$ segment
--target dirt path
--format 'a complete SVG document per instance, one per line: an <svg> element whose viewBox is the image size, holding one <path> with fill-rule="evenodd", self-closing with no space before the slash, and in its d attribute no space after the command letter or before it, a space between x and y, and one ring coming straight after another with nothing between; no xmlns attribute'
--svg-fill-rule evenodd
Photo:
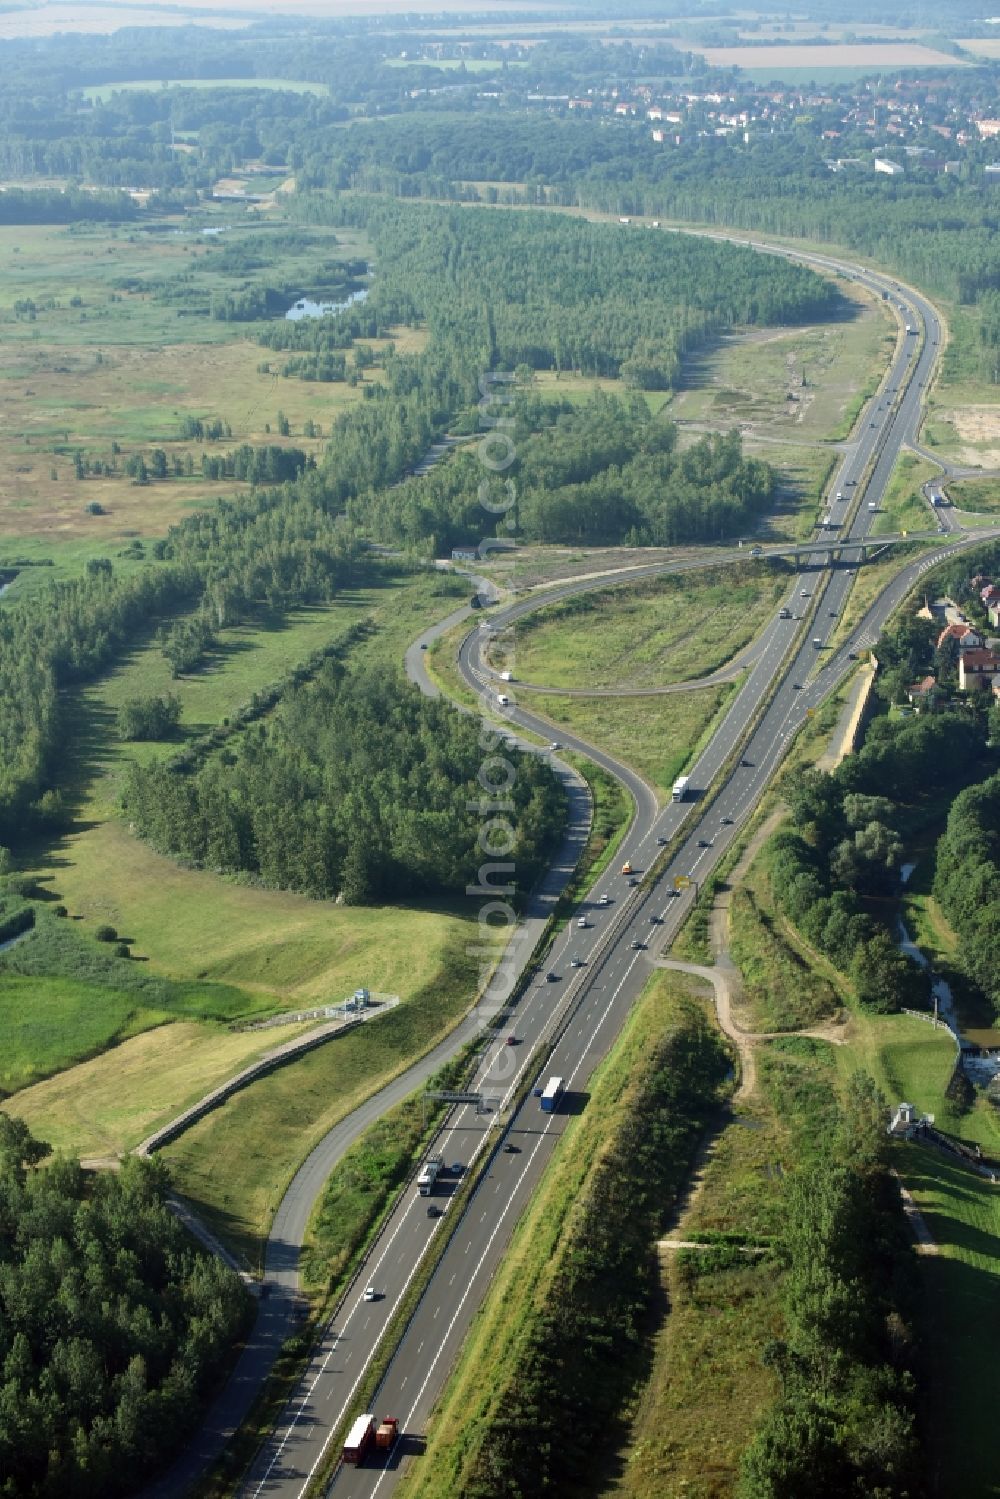
<svg viewBox="0 0 1000 1499"><path fill-rule="evenodd" d="M769 814L751 838L722 889L717 890L709 918L709 943L714 959L712 967L668 958L658 960L657 966L691 974L711 984L714 992L717 1019L721 1029L736 1047L740 1061L740 1083L731 1101L735 1104L751 1095L756 1087L755 1046L760 1042L792 1036L808 1036L842 1046L845 1040L842 1028L835 1023L792 1031L770 1032L750 1032L739 1025L732 1012L742 990L742 977L729 952L731 928L731 889L745 878L759 850L778 828L786 816L786 810L782 805Z"/></svg>

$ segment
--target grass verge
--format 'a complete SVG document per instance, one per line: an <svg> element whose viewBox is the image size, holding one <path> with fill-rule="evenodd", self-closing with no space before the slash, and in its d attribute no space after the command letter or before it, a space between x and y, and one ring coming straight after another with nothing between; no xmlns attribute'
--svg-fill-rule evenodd
<svg viewBox="0 0 1000 1499"><path fill-rule="evenodd" d="M643 1316L636 1302L655 1295L649 1276L649 1238L682 1178L705 1111L714 1105L714 1086L701 1095L696 1084L683 1106L671 1112L671 1129L664 1135L657 1088L672 1047L694 1047L707 1074L722 1061L720 1049L706 1028L706 1011L684 975L659 973L651 980L610 1055L591 1081L586 1110L566 1126L553 1163L518 1227L433 1420L426 1457L414 1471L413 1494L421 1499L462 1490L476 1476L484 1453L508 1462L511 1441L535 1443L542 1463L569 1460L577 1469L598 1428L616 1420L643 1367L643 1338L632 1318ZM532 1357L539 1338L558 1348L557 1364L575 1388L570 1395L548 1389L548 1359ZM613 1357L603 1336L599 1357L585 1330L595 1294L604 1296L605 1318L600 1324L616 1346ZM536 1444L536 1413L538 1427L564 1429L563 1399L572 1400L578 1413L573 1449L540 1433ZM620 1201L639 1188L647 1206L623 1216ZM622 1295L631 1307L628 1320L618 1312ZM646 1155L654 1135L658 1142L652 1163ZM481 1375L487 1359L492 1376L485 1382ZM498 1448L499 1421L506 1435Z"/></svg>

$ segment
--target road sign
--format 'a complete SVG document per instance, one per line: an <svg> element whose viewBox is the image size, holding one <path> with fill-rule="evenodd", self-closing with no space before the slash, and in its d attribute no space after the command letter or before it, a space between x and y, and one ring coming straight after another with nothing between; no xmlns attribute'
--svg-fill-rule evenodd
<svg viewBox="0 0 1000 1499"><path fill-rule="evenodd" d="M674 877L673 884L675 889L680 890L685 889L690 887L692 882L689 876L682 875Z"/></svg>

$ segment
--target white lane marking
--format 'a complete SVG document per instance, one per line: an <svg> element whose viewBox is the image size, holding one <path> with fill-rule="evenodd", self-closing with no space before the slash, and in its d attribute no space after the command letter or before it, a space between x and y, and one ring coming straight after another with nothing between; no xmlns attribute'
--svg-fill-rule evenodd
<svg viewBox="0 0 1000 1499"><path fill-rule="evenodd" d="M402 1424L404 1432L421 1399L480 1272L515 1200L516 1191L512 1190L448 1325L415 1399ZM592 1031L590 1045L594 1042L638 958L638 954L633 959ZM552 1124L559 1115L549 1115L534 1147L524 1163L524 1169L515 1186L520 1185L547 1136ZM586 1058L581 1057L568 1080L572 1083ZM388 1470L383 1470L371 1493L376 1494ZM299 1499L306 1492L302 1489Z"/></svg>

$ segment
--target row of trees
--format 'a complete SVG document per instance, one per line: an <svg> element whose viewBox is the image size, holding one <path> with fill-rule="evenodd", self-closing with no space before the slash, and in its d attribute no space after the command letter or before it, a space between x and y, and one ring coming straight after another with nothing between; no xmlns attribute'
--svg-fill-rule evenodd
<svg viewBox="0 0 1000 1499"><path fill-rule="evenodd" d="M161 850L214 870L251 874L265 884L358 903L465 892L483 861L480 770L483 758L477 723L441 702L428 701L394 673L348 670L330 660L313 683L290 692L271 720L247 730L221 757L209 759L190 775L164 762L131 767L124 778L121 805L140 833ZM539 757L504 751L514 769L509 818L486 838L511 866L509 880L523 891L531 888L562 828L563 800L558 780Z"/></svg>
<svg viewBox="0 0 1000 1499"><path fill-rule="evenodd" d="M997 933L1000 928L1000 891L996 874L1000 863L1000 775L995 774L980 784L966 789L957 796L949 814L946 830L937 845L934 892L960 940L956 952L956 962L975 983L1000 1015L1000 967L997 960Z"/></svg>
<svg viewBox="0 0 1000 1499"><path fill-rule="evenodd" d="M0 1492L12 1499L43 1499L59 1493L95 1499L127 1493L181 1444L249 1319L249 1299L236 1274L198 1250L166 1205L167 1178L160 1165L129 1156L119 1171L89 1178L74 1159L60 1158L39 1169L50 1148L34 1140L22 1122L0 1114L0 1467Z"/></svg>
<svg viewBox="0 0 1000 1499"><path fill-rule="evenodd" d="M921 1490L920 1452L915 1429L913 1355L909 1324L915 1288L907 1266L913 1258L895 1184L888 1169L884 1103L866 1075L853 1075L846 1107L822 1155L790 1176L783 1196L780 1252L786 1268L781 1290L785 1322L783 1337L768 1344L763 1360L780 1376L781 1392L744 1455L738 1492L741 1499L871 1499L902 1499Z"/></svg>

